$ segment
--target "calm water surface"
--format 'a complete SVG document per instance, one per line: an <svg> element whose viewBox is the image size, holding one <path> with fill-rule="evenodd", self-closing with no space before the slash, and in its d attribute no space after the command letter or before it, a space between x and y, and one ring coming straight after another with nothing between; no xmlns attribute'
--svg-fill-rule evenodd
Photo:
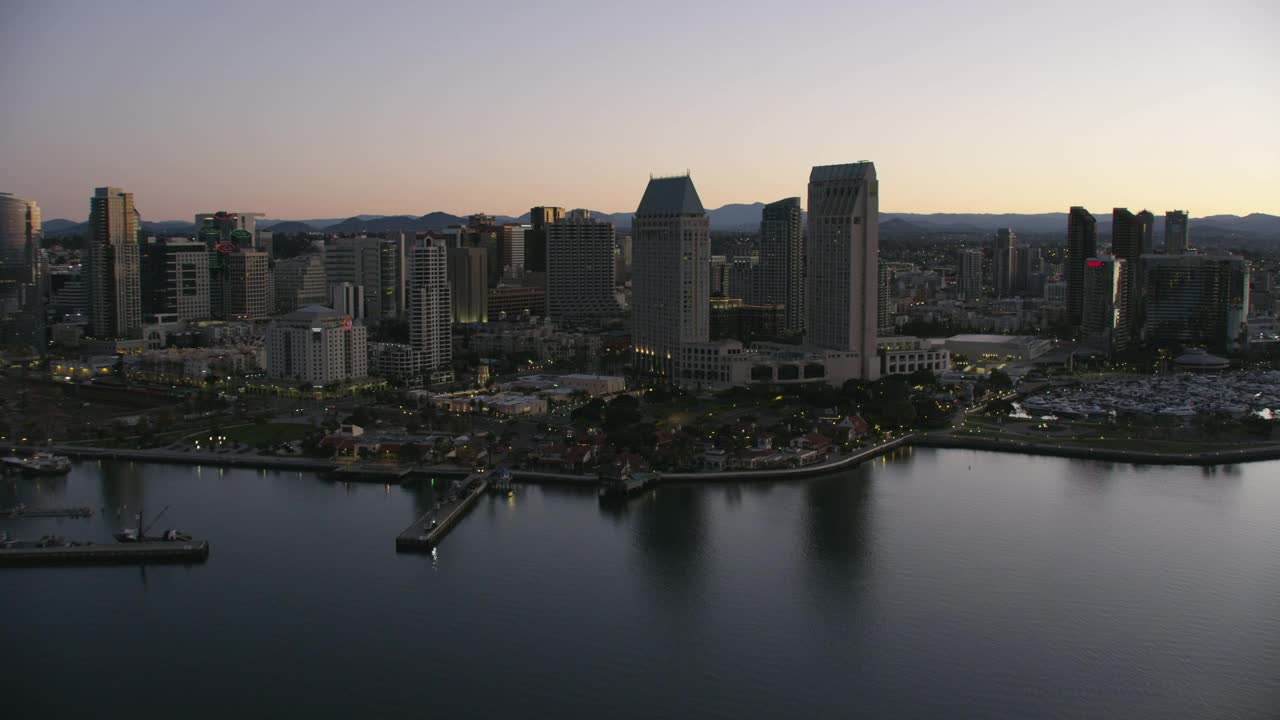
<svg viewBox="0 0 1280 720"><path fill-rule="evenodd" d="M1155 468L952 450L916 450L845 473L807 481L664 487L619 509L602 508L592 490L524 485L511 498L486 496L432 555L396 555L393 538L432 502L432 488L337 484L308 474L120 463L80 463L65 479L0 479L0 505L91 505L99 512L90 520L0 520L0 529L31 539L51 530L72 539L106 541L141 504L149 514L173 506L155 528L178 527L212 542L205 565L0 570L0 632L6 717L57 717L479 717L1274 718L1280 716L1280 462L1217 468Z"/></svg>

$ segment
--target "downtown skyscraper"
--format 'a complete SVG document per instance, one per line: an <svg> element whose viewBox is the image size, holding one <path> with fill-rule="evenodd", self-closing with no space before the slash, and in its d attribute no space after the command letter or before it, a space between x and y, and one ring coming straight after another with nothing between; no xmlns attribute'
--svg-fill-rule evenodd
<svg viewBox="0 0 1280 720"><path fill-rule="evenodd" d="M90 329L93 336L100 339L122 339L136 337L141 327L141 291L138 234L140 219L134 205L133 194L114 187L101 187L96 189L91 201L84 261L84 275L88 278Z"/></svg>
<svg viewBox="0 0 1280 720"><path fill-rule="evenodd" d="M633 219L633 276L632 339L634 364L640 371L673 377L681 345L689 343L706 343L709 339L709 270L710 254L709 221L691 178L684 176L651 178Z"/></svg>
<svg viewBox="0 0 1280 720"><path fill-rule="evenodd" d="M1095 217L1084 208L1079 206L1072 206L1068 213L1066 280L1067 284L1067 316L1069 324L1077 327L1081 324L1084 300L1084 279L1087 260L1097 255L1097 230Z"/></svg>
<svg viewBox="0 0 1280 720"><path fill-rule="evenodd" d="M816 166L812 169L808 189L807 317L806 330L807 344L823 349L850 353L853 357L853 377L872 381L879 376L877 341L879 274L878 180L873 162L859 162L851 164Z"/></svg>
<svg viewBox="0 0 1280 720"><path fill-rule="evenodd" d="M616 315L619 309L614 295L616 270L614 259L615 229L612 223L598 221L590 216L589 211L578 209L569 212L565 217L546 227L547 235L546 254L547 258L546 297L548 317L557 322L573 322Z"/></svg>
<svg viewBox="0 0 1280 720"><path fill-rule="evenodd" d="M998 298L1010 297L1014 294L1017 269L1017 241L1015 232L1009 228L1002 228L997 231L992 258L992 268L994 295Z"/></svg>
<svg viewBox="0 0 1280 720"><path fill-rule="evenodd" d="M799 197L791 197L765 205L762 211L759 252L758 301L763 304L783 304L785 308L783 331L789 335L803 332L805 316L804 240L802 226L801 202Z"/></svg>
<svg viewBox="0 0 1280 720"><path fill-rule="evenodd" d="M1164 227L1165 241L1165 254L1174 255L1181 255L1187 253L1189 246L1188 212L1179 210L1173 210L1165 212L1165 223Z"/></svg>
<svg viewBox="0 0 1280 720"><path fill-rule="evenodd" d="M15 197L8 193L0 193L0 341L6 341L20 335L38 348L44 344L44 297L45 293L40 248L42 229L40 209L36 202Z"/></svg>
<svg viewBox="0 0 1280 720"><path fill-rule="evenodd" d="M1135 214L1124 208L1114 208L1112 227L1112 254L1123 261L1122 273L1125 328L1136 335L1141 323L1140 314L1144 296L1139 264L1141 257L1152 253L1154 220L1153 214L1145 210Z"/></svg>

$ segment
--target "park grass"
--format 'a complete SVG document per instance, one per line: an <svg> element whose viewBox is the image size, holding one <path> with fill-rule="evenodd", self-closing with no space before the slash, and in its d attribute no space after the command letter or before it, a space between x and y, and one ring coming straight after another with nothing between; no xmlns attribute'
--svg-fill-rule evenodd
<svg viewBox="0 0 1280 720"><path fill-rule="evenodd" d="M225 429L221 433L233 441L246 444L259 448L270 448L282 443L300 440L314 431L314 427L308 424L294 423L270 423L261 425L247 425Z"/></svg>

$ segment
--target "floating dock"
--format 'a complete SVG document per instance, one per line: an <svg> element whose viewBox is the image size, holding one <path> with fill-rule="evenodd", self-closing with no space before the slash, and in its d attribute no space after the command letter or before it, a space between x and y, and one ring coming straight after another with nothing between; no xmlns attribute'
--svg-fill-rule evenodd
<svg viewBox="0 0 1280 720"><path fill-rule="evenodd" d="M451 495L452 500L446 500L420 517L395 539L397 552L427 551L439 543L447 533L486 490L488 486L488 480L483 474L475 473L467 477L456 492Z"/></svg>
<svg viewBox="0 0 1280 720"><path fill-rule="evenodd" d="M63 547L50 547L8 548L0 549L0 567L61 565L68 564L140 564L163 563L202 563L208 558L210 544L206 541L149 541L138 543L119 543L78 545Z"/></svg>
<svg viewBox="0 0 1280 720"><path fill-rule="evenodd" d="M0 518L10 519L21 518L42 518L61 517L78 518L91 517L93 510L87 507L69 508L30 508L23 506L11 507L13 508L0 509Z"/></svg>

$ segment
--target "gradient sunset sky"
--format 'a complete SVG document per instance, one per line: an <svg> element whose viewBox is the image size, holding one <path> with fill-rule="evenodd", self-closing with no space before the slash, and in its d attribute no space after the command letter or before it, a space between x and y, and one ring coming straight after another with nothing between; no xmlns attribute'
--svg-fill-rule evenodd
<svg viewBox="0 0 1280 720"><path fill-rule="evenodd" d="M634 210L649 175L690 171L707 207L803 195L810 165L875 160L884 212L1059 212L1076 203L1105 214L1113 206L1189 209L1193 215L1280 211L1280 2L1273 0L1202 2L697 2L247 2L3 0L0 17L0 189L39 202L45 218L84 219L93 187L114 184L133 191L144 219L188 219L199 210L261 211L274 218L340 218L357 213L418 214L433 210L517 215L540 203L615 212Z"/></svg>

